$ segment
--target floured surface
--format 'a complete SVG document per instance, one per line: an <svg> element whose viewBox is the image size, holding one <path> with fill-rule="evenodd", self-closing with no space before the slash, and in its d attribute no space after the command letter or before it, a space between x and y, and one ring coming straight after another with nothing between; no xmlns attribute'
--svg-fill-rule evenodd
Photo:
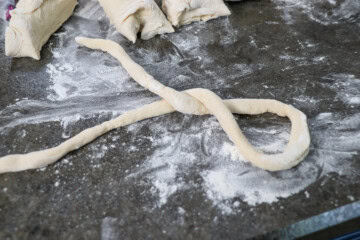
<svg viewBox="0 0 360 240"><path fill-rule="evenodd" d="M359 9L355 1L316 1L295 1L275 0L269 3L250 2L231 4L232 16L204 23L198 23L182 27L176 33L157 37L148 41L139 41L134 45L123 39L109 23L97 1L81 1L72 18L56 34L44 48L41 62L34 62L29 59L16 59L11 62L10 75L0 82L0 89L9 89L2 96L0 106L0 154L22 153L54 146L82 130L127 111L158 99L133 82L115 60L106 54L77 47L73 39L78 35L107 38L118 41L136 61L161 82L178 90L199 87L211 89L223 98L273 98L292 105L308 114L312 145L308 158L296 168L278 173L270 173L253 167L243 160L214 118L173 114L141 122L108 134L51 166L42 170L0 175L0 203L1 211L0 224L19 224L16 216L30 215L40 208L39 216L56 215L65 231L62 236L84 236L66 226L74 225L104 239L113 239L118 236L142 238L136 225L149 221L143 228L154 229L157 224L164 226L161 230L152 230L151 236L158 237L192 234L197 237L202 237L199 226L218 236L228 227L237 224L229 238L235 238L237 230L245 236L253 236L360 199L360 192L353 187L360 181L359 158L360 140L359 90L360 84L359 59L359 17L351 9ZM238 116L238 123L252 144L267 152L279 152L286 146L291 124L285 119L266 114L258 117ZM23 206L32 205L12 211L15 202ZM251 230L246 226L255 222L259 223ZM17 234L18 230L10 227L7 232ZM68 216L76 209L78 216ZM36 227L30 223L22 223L30 228ZM56 224L55 220L50 220L50 225ZM185 232L193 224L190 233Z"/></svg>
<svg viewBox="0 0 360 240"><path fill-rule="evenodd" d="M343 0L339 1L335 0L314 0L316 1L308 0L272 0L279 6L276 8L283 10L283 17L287 22L289 24L295 23L296 15L301 14L305 14L312 21L325 25L340 24L346 22L355 24L360 26L359 21L360 18L358 9L360 8L360 2L356 1L348 0Z"/></svg>

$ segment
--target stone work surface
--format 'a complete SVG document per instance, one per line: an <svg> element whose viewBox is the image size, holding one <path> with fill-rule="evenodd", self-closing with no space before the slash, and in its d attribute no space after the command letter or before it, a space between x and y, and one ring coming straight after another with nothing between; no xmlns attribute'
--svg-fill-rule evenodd
<svg viewBox="0 0 360 240"><path fill-rule="evenodd" d="M134 45L125 40L109 23L96 0L80 0L75 13L50 39L42 51L42 60L36 61L28 58L12 59L4 56L4 29L7 23L0 18L0 156L15 153L25 153L55 146L84 129L117 116L122 113L159 99L135 83L110 55L76 46L74 37L79 35L112 39L120 43L134 60L140 64L159 81L178 90L200 87L211 89L222 98L265 98L276 99L294 106L307 114L312 140L309 156L298 166L288 171L271 173L253 167L243 159L214 118L210 116L189 116L176 113L144 121L108 133L83 148L69 154L56 163L43 169L0 175L0 239L245 239L269 234L280 229L291 229L287 236L301 236L297 233L312 223L288 226L329 211L329 218L347 220L349 215L333 209L352 203L352 209L359 209L360 147L360 2L350 0L284 0L228 2L232 16L181 27L175 33L156 37L147 41L138 40ZM290 121L270 114L259 116L237 116L238 123L253 145L266 152L274 153L284 150L290 130Z"/></svg>

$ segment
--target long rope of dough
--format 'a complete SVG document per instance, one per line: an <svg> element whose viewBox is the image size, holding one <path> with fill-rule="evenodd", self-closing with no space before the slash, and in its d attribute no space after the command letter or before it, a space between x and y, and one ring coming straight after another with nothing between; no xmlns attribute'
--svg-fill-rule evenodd
<svg viewBox="0 0 360 240"><path fill-rule="evenodd" d="M17 154L5 156L0 158L0 173L21 171L30 169L34 169L46 166L55 162L68 153L81 147L91 142L98 137L114 129L134 123L145 119L154 117L177 111L187 114L193 114L200 115L211 114L215 116L224 130L237 147L243 157L254 165L260 168L271 171L276 171L288 169L296 165L303 160L309 151L310 141L310 136L305 114L293 107L275 100L259 99L237 99L223 100L214 93L209 90L200 88L187 90L183 92L180 92L165 86L156 80L150 75L139 65L130 58L121 46L114 42L109 40L84 38L85 37L77 37L76 40L80 45L93 49L98 49L107 52L117 59L135 81L145 88L158 95L164 99L143 106L139 108L125 113L114 119L83 131L59 145L55 147L40 151L33 152L25 154ZM255 149L248 141L241 131L232 113L253 115L265 113L270 112L283 117L287 116L290 120L292 124L289 141L283 153L275 154L265 154Z"/></svg>

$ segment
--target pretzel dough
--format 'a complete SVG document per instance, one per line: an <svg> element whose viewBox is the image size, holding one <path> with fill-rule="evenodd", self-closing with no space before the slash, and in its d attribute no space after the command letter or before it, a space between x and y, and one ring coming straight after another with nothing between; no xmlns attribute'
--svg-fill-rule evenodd
<svg viewBox="0 0 360 240"><path fill-rule="evenodd" d="M141 39L147 40L153 37L158 34L169 33L174 32L173 28L157 5L153 0L99 0L100 5L102 6L105 12L111 23L115 25L116 29L129 40L135 43L137 37L137 33L141 30Z"/></svg>
<svg viewBox="0 0 360 240"><path fill-rule="evenodd" d="M22 0L17 4L17 8L11 11L11 19L9 25L6 29L5 40L5 52L6 56L21 57L31 57L37 60L40 60L40 52L42 47L53 33L70 17L77 3L77 0Z"/></svg>
<svg viewBox="0 0 360 240"><path fill-rule="evenodd" d="M205 21L223 16L227 16L231 14L229 10L222 0L162 0L162 8L171 24L175 26L185 25L195 21Z"/></svg>
<svg viewBox="0 0 360 240"><path fill-rule="evenodd" d="M53 163L68 153L81 147L89 143L98 137L113 129L128 125L144 119L150 118L177 111L187 114L194 114L198 115L211 114L216 117L224 130L230 138L236 145L242 155L255 166L271 171L275 171L288 169L298 164L308 153L310 142L310 137L306 120L306 116L300 111L291 106L287 105L275 100L255 99L240 99L222 100L215 94L209 90L199 88L180 92L165 86L156 80L129 57L121 46L114 42L109 40L95 39L77 37L76 40L79 44L92 49L99 49L109 53L118 60L134 80L147 89L163 98L164 99L125 113L114 119L83 131L58 146L46 150L23 154L10 155L0 158L0 173L21 171L43 167ZM267 155L255 150L240 130L232 113L243 114L259 114L269 112L274 113L280 116L288 116L292 123L291 133L288 145L283 153Z"/></svg>

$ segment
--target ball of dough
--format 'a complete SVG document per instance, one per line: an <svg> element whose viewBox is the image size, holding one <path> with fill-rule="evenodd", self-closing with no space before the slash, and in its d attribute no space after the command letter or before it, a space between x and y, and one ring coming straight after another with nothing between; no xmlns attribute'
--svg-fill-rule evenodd
<svg viewBox="0 0 360 240"><path fill-rule="evenodd" d="M11 19L5 33L5 52L6 56L19 57L31 57L37 60L40 60L40 52L43 45L47 42L49 38L71 15L74 9L77 4L77 0L21 0L17 5L16 9L10 11Z"/></svg>

